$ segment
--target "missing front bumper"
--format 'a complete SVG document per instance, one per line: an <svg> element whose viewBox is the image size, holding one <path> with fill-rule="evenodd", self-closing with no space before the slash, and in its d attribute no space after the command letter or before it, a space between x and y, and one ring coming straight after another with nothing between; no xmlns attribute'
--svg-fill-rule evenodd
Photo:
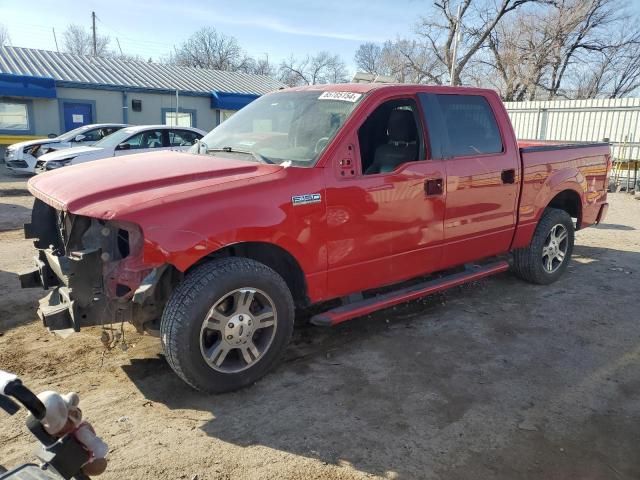
<svg viewBox="0 0 640 480"><path fill-rule="evenodd" d="M79 331L82 326L95 325L105 321L107 314L102 276L102 265L99 249L88 250L73 252L68 256L56 256L51 249L41 250L35 260L36 267L31 271L18 275L23 288L31 288L40 286L46 290L53 288L53 290L40 300L37 314L47 328L53 331L71 330Z"/></svg>
<svg viewBox="0 0 640 480"><path fill-rule="evenodd" d="M67 330L80 331L80 325L76 318L74 310L74 303L69 297L69 292L67 287L57 287L46 296L39 301L39 305L37 313L40 319L47 328L53 331L62 331Z"/></svg>

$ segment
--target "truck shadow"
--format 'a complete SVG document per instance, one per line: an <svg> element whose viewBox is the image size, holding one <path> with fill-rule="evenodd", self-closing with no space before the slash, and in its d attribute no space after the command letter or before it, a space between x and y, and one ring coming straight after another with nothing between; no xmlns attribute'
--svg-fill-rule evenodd
<svg viewBox="0 0 640 480"><path fill-rule="evenodd" d="M210 413L213 418L199 426L209 436L243 447L258 445L338 466L345 465L366 473L397 478L445 476L452 478L489 478L576 478L596 471L609 476L613 467L624 476L640 472L640 460L633 450L638 438L635 427L624 418L638 418L640 407L628 397L636 390L623 385L640 385L640 369L620 360L640 349L638 338L628 332L637 322L637 306L629 301L631 272L640 272L640 253L577 245L566 276L552 286L528 285L507 274L348 322L329 331L311 326L297 329L283 365L254 386L233 393L213 396L193 392L175 376L162 357L133 360L123 369L146 398L174 409L192 409ZM615 388L609 388L608 377L619 375L621 380Z"/></svg>
<svg viewBox="0 0 640 480"><path fill-rule="evenodd" d="M19 204L0 202L0 232L22 229L23 225L29 222L31 217L31 208L29 208Z"/></svg>
<svg viewBox="0 0 640 480"><path fill-rule="evenodd" d="M36 317L35 311L38 303L38 299L43 296L43 289L20 289L20 282L16 273L0 270L0 291L12 293L7 295L3 295L0 304L0 333L5 332L14 327L32 322Z"/></svg>
<svg viewBox="0 0 640 480"><path fill-rule="evenodd" d="M632 231L636 230L636 228L631 226L625 225L616 224L600 223L595 228L607 230L615 230L628 231Z"/></svg>

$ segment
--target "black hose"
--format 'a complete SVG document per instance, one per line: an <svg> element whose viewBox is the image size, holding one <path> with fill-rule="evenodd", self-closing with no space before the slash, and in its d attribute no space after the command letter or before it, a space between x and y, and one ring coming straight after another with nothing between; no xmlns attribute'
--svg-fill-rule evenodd
<svg viewBox="0 0 640 480"><path fill-rule="evenodd" d="M46 409L43 403L39 400L35 394L22 384L21 380L17 379L10 382L5 386L4 391L5 394L13 397L25 406L33 416L39 420L41 420L45 417Z"/></svg>
<svg viewBox="0 0 640 480"><path fill-rule="evenodd" d="M10 398L4 395L0 394L0 408L6 411L9 415L13 415L19 410L20 406Z"/></svg>

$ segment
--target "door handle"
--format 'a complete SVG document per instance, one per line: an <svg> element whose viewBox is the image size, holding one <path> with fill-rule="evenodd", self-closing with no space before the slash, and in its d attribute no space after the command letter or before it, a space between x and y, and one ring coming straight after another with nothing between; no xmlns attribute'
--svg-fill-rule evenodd
<svg viewBox="0 0 640 480"><path fill-rule="evenodd" d="M424 186L425 192L427 196L434 196L443 194L443 178L438 178L436 179L429 179L425 181Z"/></svg>
<svg viewBox="0 0 640 480"><path fill-rule="evenodd" d="M502 171L501 176L502 182L505 184L511 184L515 183L515 169L508 169Z"/></svg>

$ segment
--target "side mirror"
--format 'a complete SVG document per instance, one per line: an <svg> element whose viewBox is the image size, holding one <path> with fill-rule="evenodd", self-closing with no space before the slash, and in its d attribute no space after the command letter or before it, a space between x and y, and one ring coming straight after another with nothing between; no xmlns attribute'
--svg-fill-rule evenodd
<svg viewBox="0 0 640 480"><path fill-rule="evenodd" d="M58 135L54 134L55 133L51 133L46 136L50 139L57 138Z"/></svg>
<svg viewBox="0 0 640 480"><path fill-rule="evenodd" d="M122 143L118 145L117 149L120 150L127 150L131 148L131 144L127 143Z"/></svg>
<svg viewBox="0 0 640 480"><path fill-rule="evenodd" d="M86 136L82 134L78 134L74 139L75 142L82 142L86 137Z"/></svg>

